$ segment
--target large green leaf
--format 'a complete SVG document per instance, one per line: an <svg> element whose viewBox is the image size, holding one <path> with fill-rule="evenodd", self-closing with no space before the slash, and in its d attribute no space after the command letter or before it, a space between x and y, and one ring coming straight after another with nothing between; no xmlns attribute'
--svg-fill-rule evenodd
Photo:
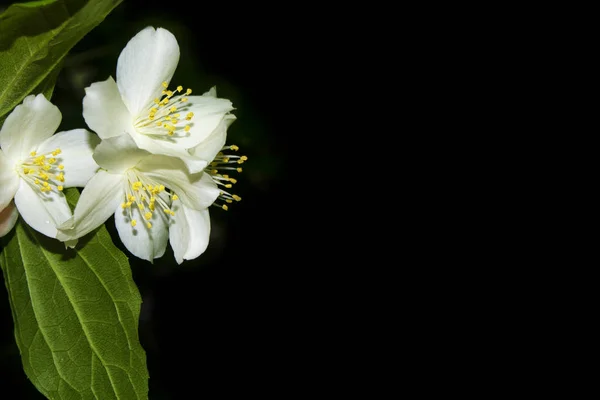
<svg viewBox="0 0 600 400"><path fill-rule="evenodd" d="M127 257L114 246L106 229L102 227L81 239L76 248L67 250L63 244L40 234L20 220L13 231L5 238L0 260L13 314L16 341L21 353L24 370L39 391L50 399L148 399L148 376L145 353L139 342L138 331L141 297L131 275ZM79 194L71 192L68 196L72 202Z"/></svg>
<svg viewBox="0 0 600 400"><path fill-rule="evenodd" d="M58 74L59 64L71 48L106 17L122 0L48 0L28 3L15 3L0 15L0 120L29 94L44 85L44 81L50 76L51 87L53 87L52 73Z"/></svg>

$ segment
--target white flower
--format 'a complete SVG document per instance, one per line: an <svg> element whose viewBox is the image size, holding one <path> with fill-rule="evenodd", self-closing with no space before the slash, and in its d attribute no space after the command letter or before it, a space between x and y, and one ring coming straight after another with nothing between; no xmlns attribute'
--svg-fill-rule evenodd
<svg viewBox="0 0 600 400"><path fill-rule="evenodd" d="M170 239L177 262L198 257L208 246L210 231L210 221L208 208L219 198L229 203L240 198L219 189L219 185L229 185L232 180L212 171L189 174L180 158L152 154L139 148L127 134L103 140L94 153L95 160L102 169L90 180L81 195L74 212L74 222L66 223L66 228L59 231L59 239L64 241L79 238L102 224L114 213L116 228L123 243L132 254L140 258L151 261L162 256ZM228 124L224 121L219 126L219 130L226 130ZM225 155L218 155L217 160L222 159Z"/></svg>
<svg viewBox="0 0 600 400"><path fill-rule="evenodd" d="M19 213L31 227L49 237L56 237L57 227L71 218L72 214L62 190L69 187L85 185L98 168L92 157L93 150L100 140L97 136L83 129L78 129L54 134L60 123L62 116L58 108L48 101L43 94L27 96L21 105L17 106L6 119L0 132L0 236L4 236L15 224Z"/></svg>
<svg viewBox="0 0 600 400"><path fill-rule="evenodd" d="M116 83L111 76L105 81L95 83L88 87L83 102L83 115L89 127L103 139L126 134L131 136L139 148L144 149L152 153L166 155L181 158L192 173L201 172L216 154L194 154L193 149L209 139L219 125L233 108L229 100L216 98L214 90L201 96L190 96L191 90L178 86L171 91L167 89L178 63L179 57L179 48L175 38L167 29L147 27L132 38L120 54L117 65Z"/></svg>

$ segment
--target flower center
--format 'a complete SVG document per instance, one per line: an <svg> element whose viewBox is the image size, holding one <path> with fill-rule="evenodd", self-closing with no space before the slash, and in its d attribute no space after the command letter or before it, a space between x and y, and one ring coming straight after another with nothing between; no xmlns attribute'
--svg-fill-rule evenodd
<svg viewBox="0 0 600 400"><path fill-rule="evenodd" d="M249 159L245 156L240 156L233 154L225 154L224 151L229 150L238 151L239 147L235 145L230 145L222 148L213 161L203 170L211 176L216 184L220 186L228 189L232 188L233 184L237 183L236 179L229 176L227 171L236 171L241 174L243 167L233 166L242 164ZM228 207L227 204L231 204L234 201L241 201L241 197L230 193L222 189L220 194L216 201L212 204L227 211ZM220 203L216 202L220 199Z"/></svg>
<svg viewBox="0 0 600 400"><path fill-rule="evenodd" d="M63 171L64 167L56 157L62 152L58 147L55 151L38 155L36 151L32 151L27 159L21 162L17 170L22 179L26 180L32 187L37 187L42 193L55 192L59 192L63 190L62 184L65 180Z"/></svg>
<svg viewBox="0 0 600 400"><path fill-rule="evenodd" d="M162 98L158 98L154 99L154 105L141 114L133 123L139 133L157 138L170 138L185 137L191 128L190 122L194 116L193 112L189 112L189 105L187 96L191 94L192 90L188 88L184 93L183 87L179 86L173 91L167 89L168 84L163 82Z"/></svg>
<svg viewBox="0 0 600 400"><path fill-rule="evenodd" d="M122 209L127 210L129 214L130 222L134 228L137 224L137 220L133 217L132 206L136 206L146 222L147 228L152 228L152 218L157 208L169 216L174 216L175 214L169 206L168 202L169 197L173 201L179 200L176 194L166 191L165 186L139 173L133 169L126 171L127 185L125 192L125 201L121 205Z"/></svg>

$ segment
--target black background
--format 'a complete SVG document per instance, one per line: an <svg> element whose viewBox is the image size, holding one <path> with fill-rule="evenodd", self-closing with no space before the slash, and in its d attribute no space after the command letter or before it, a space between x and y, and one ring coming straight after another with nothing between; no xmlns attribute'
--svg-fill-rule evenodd
<svg viewBox="0 0 600 400"><path fill-rule="evenodd" d="M180 45L181 57L172 84L191 87L197 95L216 85L219 96L233 100L237 119L229 129L228 143L235 144L249 157L234 192L244 199L226 211L211 208L212 232L208 250L198 259L177 266L170 250L153 264L130 258L134 278L143 297L140 339L147 354L151 399L170 399L225 396L232 393L259 394L278 393L276 388L293 373L290 369L302 340L298 334L302 329L291 293L307 271L292 251L299 236L297 210L291 197L290 139L311 108L302 109L293 101L297 92L310 93L319 89L304 84L297 72L309 49L290 39L295 28L289 26L289 15L276 8L254 6L243 8L227 3L146 1L126 0L75 46L65 61L52 100L63 112L62 130L86 127L80 111L85 86L115 75L117 57L129 39L146 26L163 27L174 33ZM10 398L39 399L43 398L25 377L13 336L12 319L6 292L3 287L0 305L1 328L0 333L0 379L3 393L13 392ZM126 252L114 234L114 242ZM108 229L114 229L109 219Z"/></svg>

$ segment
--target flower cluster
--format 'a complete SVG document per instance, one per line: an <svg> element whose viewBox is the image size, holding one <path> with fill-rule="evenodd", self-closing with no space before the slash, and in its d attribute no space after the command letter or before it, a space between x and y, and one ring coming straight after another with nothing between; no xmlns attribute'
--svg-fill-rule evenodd
<svg viewBox="0 0 600 400"><path fill-rule="evenodd" d="M83 116L89 128L98 135L82 129L54 134L61 121L60 111L41 95L27 97L7 118L0 133L0 236L4 236L15 224L19 214L35 230L73 246L79 238L97 228L114 214L116 228L123 243L134 256L151 261L162 256L170 241L177 263L196 258L207 249L210 232L209 206L214 205L227 210L228 204L242 199L229 191L236 180L232 175L239 171L246 157L237 155L238 146L226 144L227 129L235 118L231 101L217 97L214 88L199 96L194 96L191 89L180 86L168 89L179 60L179 48L175 37L166 29L147 27L132 38L120 54L117 64L116 81L111 77L88 87L83 102ZM67 203L62 190L72 186L84 188L73 213Z"/></svg>

